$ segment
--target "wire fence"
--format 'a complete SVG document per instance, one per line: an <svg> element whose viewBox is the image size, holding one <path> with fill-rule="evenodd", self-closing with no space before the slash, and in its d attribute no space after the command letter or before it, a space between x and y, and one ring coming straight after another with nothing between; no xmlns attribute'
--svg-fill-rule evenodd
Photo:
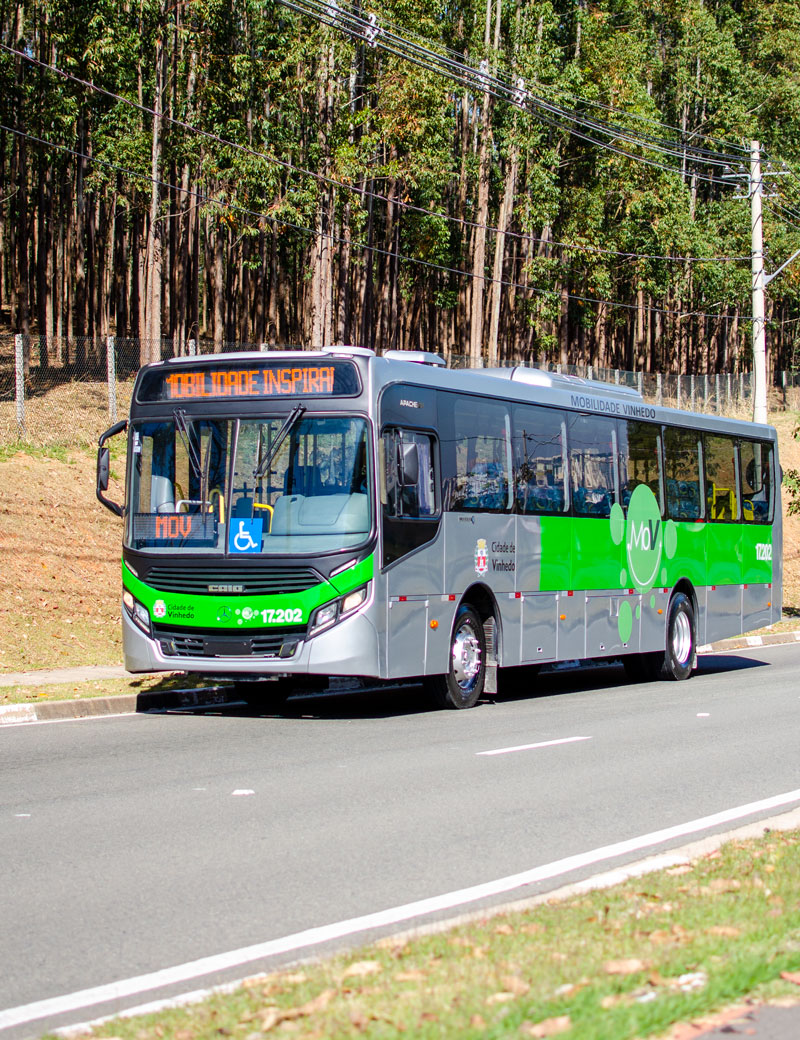
<svg viewBox="0 0 800 1040"><path fill-rule="evenodd" d="M134 379L148 344L136 339L123 339L110 336L100 340L89 338L56 341L18 335L0 335L0 447L25 442L36 446L93 444L107 426L128 414ZM747 417L752 411L752 373L669 374L637 372L583 365L540 364L533 367L637 389L649 403L701 412ZM770 409L800 409L800 371L777 372L777 384L771 388ZM206 355L221 351L211 340L200 340L178 345L163 340L155 356ZM265 352L301 348L289 345L235 343L222 344L221 353L249 350ZM446 357L451 368L470 368L468 355L452 354Z"/></svg>

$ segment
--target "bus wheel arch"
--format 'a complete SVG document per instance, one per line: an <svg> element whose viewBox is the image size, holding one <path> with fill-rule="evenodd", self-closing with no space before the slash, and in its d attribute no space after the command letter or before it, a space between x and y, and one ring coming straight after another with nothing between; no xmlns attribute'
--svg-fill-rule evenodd
<svg viewBox="0 0 800 1040"><path fill-rule="evenodd" d="M487 671L495 666L498 632L498 612L494 598L486 586L476 585L466 591L455 612L448 648L447 672L426 677L425 687L435 706L448 709L461 709L473 707L486 689Z"/></svg>

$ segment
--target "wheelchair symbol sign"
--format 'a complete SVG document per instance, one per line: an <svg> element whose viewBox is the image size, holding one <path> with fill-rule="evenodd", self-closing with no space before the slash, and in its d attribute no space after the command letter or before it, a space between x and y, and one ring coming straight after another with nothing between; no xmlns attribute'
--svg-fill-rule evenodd
<svg viewBox="0 0 800 1040"><path fill-rule="evenodd" d="M263 528L263 518L246 519L232 518L229 530L229 553L257 553L261 551Z"/></svg>

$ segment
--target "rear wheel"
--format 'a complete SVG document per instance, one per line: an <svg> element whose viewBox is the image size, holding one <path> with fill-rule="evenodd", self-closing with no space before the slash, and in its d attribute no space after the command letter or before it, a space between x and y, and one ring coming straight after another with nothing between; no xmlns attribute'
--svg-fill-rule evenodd
<svg viewBox="0 0 800 1040"><path fill-rule="evenodd" d="M686 594L678 592L670 600L667 620L666 647L663 652L630 654L623 657L623 663L628 678L635 682L646 682L660 679L664 680L679 681L689 678L694 664L695 654L695 617L692 602Z"/></svg>
<svg viewBox="0 0 800 1040"><path fill-rule="evenodd" d="M695 656L695 622L694 611L690 598L683 593L676 593L670 601L667 626L667 640L661 672L661 678L677 681L687 679L691 673Z"/></svg>
<svg viewBox="0 0 800 1040"><path fill-rule="evenodd" d="M453 628L447 674L427 677L425 681L426 688L437 708L460 709L474 707L483 692L486 666L486 644L483 625L479 616L471 607L463 606L457 613Z"/></svg>

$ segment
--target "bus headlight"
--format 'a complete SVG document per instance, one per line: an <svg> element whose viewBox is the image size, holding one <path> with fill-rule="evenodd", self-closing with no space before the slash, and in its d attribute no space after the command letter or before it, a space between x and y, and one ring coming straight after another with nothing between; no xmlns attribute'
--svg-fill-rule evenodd
<svg viewBox="0 0 800 1040"><path fill-rule="evenodd" d="M313 635L331 626L341 619L356 611L366 601L369 586L366 585L350 593L319 608L312 616L309 628L309 636Z"/></svg>
<svg viewBox="0 0 800 1040"><path fill-rule="evenodd" d="M313 634L329 626L334 623L338 615L340 601L336 600L318 609L314 615L310 627L310 634Z"/></svg>
<svg viewBox="0 0 800 1040"><path fill-rule="evenodd" d="M124 590L122 598L125 607L129 615L136 625L149 635L151 634L151 629L149 613L146 607L132 596L128 590Z"/></svg>
<svg viewBox="0 0 800 1040"><path fill-rule="evenodd" d="M347 614L361 605L365 601L367 593L367 587L365 586L343 597L341 608L342 615Z"/></svg>

